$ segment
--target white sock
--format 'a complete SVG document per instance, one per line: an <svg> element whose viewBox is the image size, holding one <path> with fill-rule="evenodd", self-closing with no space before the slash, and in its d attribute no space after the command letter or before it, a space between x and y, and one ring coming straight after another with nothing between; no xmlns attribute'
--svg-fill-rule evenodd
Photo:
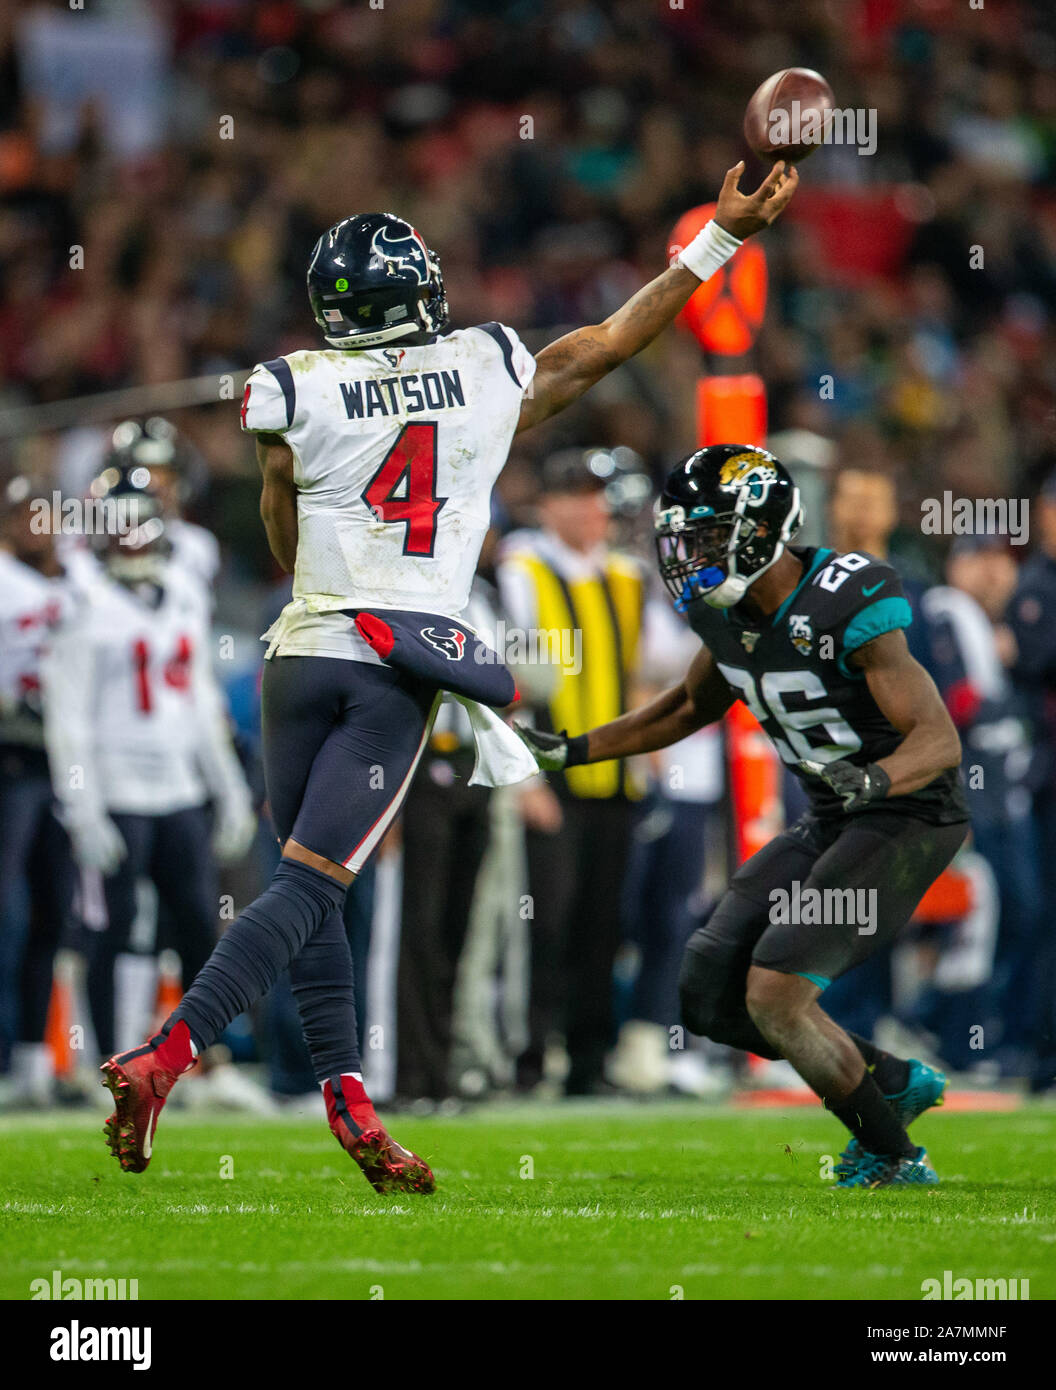
<svg viewBox="0 0 1056 1390"><path fill-rule="evenodd" d="M363 1084L363 1078L362 1073L354 1073L345 1073L339 1074L343 1077L346 1076L356 1080L358 1083ZM322 1090L325 1086L326 1082L324 1081L318 1083Z"/></svg>

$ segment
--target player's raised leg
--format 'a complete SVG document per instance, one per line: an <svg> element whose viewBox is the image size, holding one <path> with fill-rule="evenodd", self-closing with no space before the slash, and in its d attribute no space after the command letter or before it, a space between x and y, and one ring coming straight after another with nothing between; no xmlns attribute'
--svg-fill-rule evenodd
<svg viewBox="0 0 1056 1390"><path fill-rule="evenodd" d="M391 669L338 660L281 658L267 670L265 686L265 770L278 828L293 828L268 888L232 924L159 1034L143 1045L104 1064L104 1078L118 1102L106 1129L109 1145L127 1171L143 1171L149 1162L158 1115L173 1085L233 1019L262 997L329 919L340 916L346 889L399 810L427 737L436 697L435 689L411 682ZM354 1012L338 1008L330 1023L335 1048L355 1047ZM406 1185L428 1191L427 1179L415 1172ZM385 1132L378 1125L356 1123L365 1132ZM351 999L351 964L348 960L347 998ZM385 1148L380 1136L374 1148Z"/></svg>
<svg viewBox="0 0 1056 1390"><path fill-rule="evenodd" d="M843 1186L876 1186L937 1181L924 1150L909 1140L902 1116L910 1112L887 1099L853 1038L823 1011L817 999L829 982L893 939L902 928L925 891L954 855L964 838L964 825L932 826L898 815L879 812L847 826L819 859L800 890L800 900L842 905L839 915L822 911L822 922L791 920L771 924L758 940L746 986L746 1006L761 1033L784 1055L850 1132L857 1146L838 1182ZM893 1099L908 1091L911 1067L906 1063L905 1084ZM894 1082L897 1065L883 1064ZM845 914L842 907L855 903L856 911Z"/></svg>
<svg viewBox="0 0 1056 1390"><path fill-rule="evenodd" d="M334 864L327 870L297 858L298 847L289 845L266 890L240 915L217 946L178 1007L156 1035L139 1047L112 1057L102 1067L104 1081L115 1098L115 1110L104 1127L109 1147L125 1171L142 1172L150 1160L159 1114L179 1076L192 1068L199 1053L216 1041L225 1027L266 993L331 912L339 912L351 874ZM342 870L344 881L334 876L333 870Z"/></svg>
<svg viewBox="0 0 1056 1390"><path fill-rule="evenodd" d="M280 836L339 858L349 871L359 871L381 841L403 803L431 729L437 700L435 688L384 667L324 658L277 658L266 664L263 694L264 762L272 814ZM340 912L330 917L290 965L290 978L313 1068L324 1093L331 1132L377 1190L432 1191L436 1183L427 1164L389 1136L364 1089L357 1040L352 960ZM291 740L310 745L314 737L314 711L325 710L332 726L305 782L288 754Z"/></svg>
<svg viewBox="0 0 1056 1390"><path fill-rule="evenodd" d="M791 891L791 885L808 879L819 855L802 824L776 838L742 865L706 923L695 931L686 946L680 973L679 988L682 1019L692 1033L773 1060L785 1054L763 1034L749 1012L745 1000L747 978L756 945L769 926L771 897L775 890ZM946 1077L915 1059L904 1060L883 1051L864 1038L847 1033L900 1123L906 1127L926 1109L941 1102ZM837 1177L848 1176L857 1169L863 1149L853 1137L836 1168Z"/></svg>

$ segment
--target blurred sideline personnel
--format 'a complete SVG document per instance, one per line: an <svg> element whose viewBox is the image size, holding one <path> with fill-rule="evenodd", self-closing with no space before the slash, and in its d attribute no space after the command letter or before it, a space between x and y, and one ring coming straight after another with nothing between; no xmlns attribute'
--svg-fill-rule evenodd
<svg viewBox="0 0 1056 1390"><path fill-rule="evenodd" d="M529 1090L542 1081L546 1046L555 1032L563 1035L569 1060L565 1094L582 1097L604 1088L603 1064L613 1040L612 990L608 987L621 937L621 900L629 854L632 808L643 792L625 762L615 761L556 772L521 793L532 916L528 1046L517 1061L517 1084ZM522 692L540 728L576 735L627 712L637 672L645 593L640 563L608 545L611 511L605 490L619 470L610 451L597 448L563 450L545 459L541 472L540 529L514 533L506 542L498 574L504 612L520 634L538 634L549 662L519 670ZM532 685L545 673L550 689L533 691Z"/></svg>
<svg viewBox="0 0 1056 1390"><path fill-rule="evenodd" d="M93 536L100 562L73 616L57 628L42 668L44 726L53 786L82 876L82 901L91 902L93 876L101 875L106 925L86 932L87 990L97 1045L105 1057L114 1049L116 957L127 949L137 910L137 882L149 878L170 915L174 946L181 958L184 986L188 986L216 943L219 901L214 858L237 859L246 851L256 828L251 798L228 733L225 704L211 669L209 619L201 585L173 564L160 504L151 487L151 470L117 447L92 491L98 499L110 501L121 520L112 531Z"/></svg>
<svg viewBox="0 0 1056 1390"><path fill-rule="evenodd" d="M863 553L890 562L890 541L899 521L896 484L892 477L875 469L851 465L841 468L833 478L828 508L832 544L842 553ZM903 593L910 606L915 620L904 632L912 656L929 670L930 664L926 624L916 621L927 584L926 578L908 573L906 563L899 561L899 574Z"/></svg>
<svg viewBox="0 0 1056 1390"><path fill-rule="evenodd" d="M655 1092L671 1087L703 1096L724 1088L723 1069L710 1067L702 1049L682 1046L678 985L680 964L687 940L706 915L704 892L707 849L721 843L720 805L725 785L721 735L717 727L707 727L649 757L653 781L649 796L637 809L624 887L624 937L637 948L638 966L609 1074L619 1087L636 1092ZM669 604L650 598L645 607L640 668L649 688L640 685L640 704L678 680L697 650L699 640Z"/></svg>
<svg viewBox="0 0 1056 1390"><path fill-rule="evenodd" d="M899 521L897 491L893 477L875 468L852 464L839 469L832 479L827 505L830 541L842 553L863 553L885 561L890 561L890 543ZM878 951L857 966L854 974L833 982L826 1000L827 1012L845 1028L871 1037L881 1017L892 1007L892 967L890 951ZM921 608L928 580L908 575L901 559L898 568L903 594L909 604L914 619L904 631L910 654L934 675L929 638L930 625L921 618ZM794 820L806 809L804 792L794 777L785 776L786 798L791 808L788 820Z"/></svg>
<svg viewBox="0 0 1056 1390"><path fill-rule="evenodd" d="M387 1135L362 1085L354 1015L352 965L340 913L347 886L375 849L399 810L427 742L449 667L482 688L489 672L461 658L481 645L457 619L464 609L490 516L490 494L515 433L547 419L653 340L744 237L774 221L794 194L798 176L779 165L750 197L737 191L740 165L727 173L713 220L667 270L603 323L567 334L532 359L513 331L496 323L445 333L449 313L439 263L416 228L389 213L348 217L321 236L308 266L308 295L329 350L297 352L254 368L242 399L242 426L255 434L263 481L261 510L271 549L282 568L295 573L294 598L271 632L263 684L263 752L269 799L284 854L268 888L232 925L162 1031L143 1046L103 1064L117 1106L108 1123L109 1144L125 1170L142 1171L149 1161L160 1106L177 1079L233 1018L259 998L291 962L293 984L313 982L297 999L334 1135L378 1190L433 1191L432 1171ZM489 708L472 700L484 783L507 784L525 776L519 741Z"/></svg>
<svg viewBox="0 0 1056 1390"><path fill-rule="evenodd" d="M920 1062L899 1060L839 1028L816 1002L830 982L892 940L966 837L967 808L957 771L960 741L932 680L909 653L903 632L912 617L894 569L864 553L789 546L803 519L798 490L784 466L764 449L721 444L694 452L674 469L657 504L656 531L661 576L703 644L683 682L638 711L573 739L520 730L544 767L571 767L661 749L723 715L738 697L749 706L784 760L803 781L811 802L808 813L740 867L707 924L695 932L687 947L680 984L684 1022L691 1031L769 1058L785 1057L853 1135L838 1168L840 1186L867 1187L937 1182L924 1150L911 1142L904 1125L941 1098L946 1079Z"/></svg>
<svg viewBox="0 0 1056 1390"><path fill-rule="evenodd" d="M33 527L33 498L50 496L51 484L19 475L9 481L0 496L0 1072L12 1072L4 1091L5 1103L48 1104L53 1086L53 1065L45 1037L54 956L72 901L75 877L68 839L56 816L45 748L40 695L40 665L51 633L73 600L49 530Z"/></svg>
<svg viewBox="0 0 1056 1390"><path fill-rule="evenodd" d="M1056 620L1056 472L1051 473L1043 485L1031 514L1038 545L1023 566L1019 581L1006 616L1016 650L1008 655L1013 664L1013 675L1026 698L1034 732L1035 810L1043 852L1040 862L1044 879L1044 903L1056 902ZM1036 962L1042 1011L1040 1025L1038 1070L1032 1080L1032 1089L1045 1090L1056 1082L1056 932L1049 930L1045 933L1043 954Z"/></svg>
<svg viewBox="0 0 1056 1390"><path fill-rule="evenodd" d="M948 583L930 589L921 608L930 632L932 674L962 740L971 777L971 820L974 846L992 868L1000 899L997 947L992 978L984 985L989 1016L996 1024L986 1033L988 1057L996 1056L1006 1075L1033 1075L1036 1069L1041 985L1036 966L1043 946L1044 923L1041 854L1029 783L1033 753L1025 718L1025 703L1001 661L1005 632L999 624L1016 583L1017 570L1005 537L996 534L955 538L946 566ZM963 999L957 1026L943 1029L943 1057L964 1070L980 1059L970 1048L970 1024L984 1018L977 1001Z"/></svg>

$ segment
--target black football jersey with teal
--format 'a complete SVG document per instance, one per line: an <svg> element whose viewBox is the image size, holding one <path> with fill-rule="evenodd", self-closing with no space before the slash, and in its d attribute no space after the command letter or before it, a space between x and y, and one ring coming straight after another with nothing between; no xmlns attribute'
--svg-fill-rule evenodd
<svg viewBox="0 0 1056 1390"><path fill-rule="evenodd" d="M801 582L775 613L757 620L743 611L742 605L726 610L714 609L698 599L685 610L688 621L714 657L731 690L749 707L773 742L782 759L802 781L817 815L842 814L842 802L820 779L799 769L801 759L826 763L844 759L861 766L889 755L904 737L884 716L868 689L865 674L848 664L852 653L881 634L909 627L913 616L895 569L867 553L840 554L830 548L789 548L805 567ZM958 771L949 769L919 791L873 803L864 810L903 811L937 825L967 820L966 802Z"/></svg>

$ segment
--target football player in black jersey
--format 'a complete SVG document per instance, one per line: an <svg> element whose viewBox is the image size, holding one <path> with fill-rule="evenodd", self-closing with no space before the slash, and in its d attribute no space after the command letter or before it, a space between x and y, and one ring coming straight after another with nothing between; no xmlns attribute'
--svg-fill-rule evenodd
<svg viewBox="0 0 1056 1390"><path fill-rule="evenodd" d="M895 1058L839 1027L818 1004L828 984L894 938L966 837L968 816L959 773L960 741L933 681L909 653L904 632L912 616L894 568L869 555L790 545L803 520L798 490L785 467L766 450L721 444L695 451L674 469L656 506L656 537L661 576L703 645L683 681L640 709L574 738L520 729L544 771L649 752L676 743L744 700L809 795L809 812L739 868L711 918L689 941L679 981L684 1023L697 1034L771 1058L785 1057L853 1135L837 1169L838 1185L871 1187L938 1181L925 1152L908 1138L905 1125L941 1098L946 1078L920 1062Z"/></svg>

